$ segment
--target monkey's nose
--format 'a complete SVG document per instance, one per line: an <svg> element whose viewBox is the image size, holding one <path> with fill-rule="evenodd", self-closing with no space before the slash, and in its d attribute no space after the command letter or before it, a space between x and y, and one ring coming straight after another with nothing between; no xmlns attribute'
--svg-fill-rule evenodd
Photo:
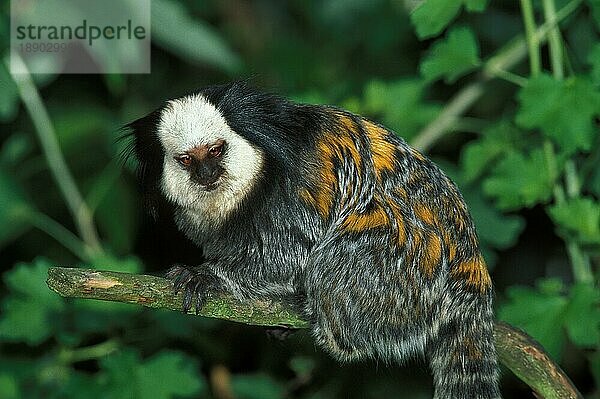
<svg viewBox="0 0 600 399"><path fill-rule="evenodd" d="M224 171L222 167L218 165L205 165L198 165L190 171L192 179L209 190L216 188L215 184Z"/></svg>

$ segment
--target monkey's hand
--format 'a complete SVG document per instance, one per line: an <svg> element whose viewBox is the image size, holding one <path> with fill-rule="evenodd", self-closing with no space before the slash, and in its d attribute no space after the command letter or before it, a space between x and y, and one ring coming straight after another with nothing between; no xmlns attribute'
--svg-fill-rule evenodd
<svg viewBox="0 0 600 399"><path fill-rule="evenodd" d="M173 282L174 290L176 294L182 291L184 295L183 300L183 312L187 313L194 305L197 315L202 308L210 293L222 290L222 286L218 277L207 267L193 267L182 265L175 265L168 270L165 277Z"/></svg>

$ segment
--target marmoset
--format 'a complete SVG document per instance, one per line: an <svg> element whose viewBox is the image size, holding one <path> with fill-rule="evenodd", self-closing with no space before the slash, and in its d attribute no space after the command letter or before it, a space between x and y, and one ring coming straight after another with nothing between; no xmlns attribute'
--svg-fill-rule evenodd
<svg viewBox="0 0 600 399"><path fill-rule="evenodd" d="M176 226L204 252L205 260L200 264L173 267L167 274L176 289L184 291L184 310L200 309L209 294L226 291L241 300L264 298L290 298L300 305L317 343L335 358L344 361L372 358L393 363L424 353L433 373L435 399L499 398L497 362L493 339L492 284L480 248L472 219L458 188L438 167L389 129L358 115L330 106L298 104L276 95L263 93L240 81L228 84L212 86L167 102L152 113L127 125L133 138L133 148L139 162L139 177L149 210L154 210L160 196L170 204Z"/></svg>

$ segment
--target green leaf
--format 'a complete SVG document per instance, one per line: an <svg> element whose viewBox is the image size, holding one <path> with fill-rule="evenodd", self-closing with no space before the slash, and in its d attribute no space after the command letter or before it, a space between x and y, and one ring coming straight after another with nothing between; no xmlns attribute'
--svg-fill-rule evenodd
<svg viewBox="0 0 600 399"><path fill-rule="evenodd" d="M126 348L121 351L108 356L100 361L102 378L106 387L107 397L113 399L141 399L145 398L168 399L174 397L196 397L206 389L206 384L196 365L196 361L183 353L167 350L162 351L145 361L141 359L140 355L133 349Z"/></svg>
<svg viewBox="0 0 600 399"><path fill-rule="evenodd" d="M166 0L154 0L152 3L151 18L153 42L183 58L192 61L214 66L229 72L235 72L241 68L241 60L215 31L203 22L192 18L182 3Z"/></svg>
<svg viewBox="0 0 600 399"><path fill-rule="evenodd" d="M580 242L584 244L600 245L600 203L591 198L583 197L571 199L564 203L551 206L548 209L549 214L554 222L557 226L561 236L567 238L575 237Z"/></svg>
<svg viewBox="0 0 600 399"><path fill-rule="evenodd" d="M555 289L549 289L538 285L537 289L518 286L509 287L506 292L507 302L500 307L498 314L500 319L523 329L541 343L554 359L559 359L564 341L564 333L560 327L563 323L565 312L568 306L568 300ZM550 286L556 284L552 280Z"/></svg>
<svg viewBox="0 0 600 399"><path fill-rule="evenodd" d="M416 33L420 39L424 39L435 36L441 32L456 16L460 10L462 4L462 0L424 0L411 14L411 20L416 29Z"/></svg>
<svg viewBox="0 0 600 399"><path fill-rule="evenodd" d="M232 378L231 385L237 399L278 399L284 397L285 390L281 383L278 382L269 376L261 373L256 374L240 375L234 375Z"/></svg>
<svg viewBox="0 0 600 399"><path fill-rule="evenodd" d="M572 287L570 293L569 304L566 310L565 319L565 324L569 337L576 345L584 347L597 347L600 343L600 292L594 285L581 283Z"/></svg>
<svg viewBox="0 0 600 399"><path fill-rule="evenodd" d="M480 139L472 141L463 147L460 158L460 163L463 176L467 183L474 181L486 172L491 165L498 159L512 150L520 148L523 142L522 132L509 121L504 120L495 123L490 127L484 130Z"/></svg>
<svg viewBox="0 0 600 399"><path fill-rule="evenodd" d="M531 78L525 87L520 90L518 96L520 107L515 120L521 127L529 129L539 128L543 134L555 141L565 153L569 154L579 150L589 151L597 134L593 121L594 116L600 114L600 93L595 91L592 84L580 77L573 77L560 82L547 75L542 75L535 78Z"/></svg>
<svg viewBox="0 0 600 399"><path fill-rule="evenodd" d="M512 210L524 207L530 207L549 200L552 193L552 182L547 169L543 150L535 149L528 155L513 151L507 154L498 164L492 173L483 183L483 189L486 194L494 198L498 207L505 210Z"/></svg>
<svg viewBox="0 0 600 399"><path fill-rule="evenodd" d="M135 399L140 398L139 391L138 374L142 366L141 356L134 350L130 348L123 348L123 349L110 355L105 357L100 360L100 378L106 388L106 399Z"/></svg>
<svg viewBox="0 0 600 399"><path fill-rule="evenodd" d="M411 20L416 30L417 34L420 39L425 39L439 34L458 14L463 3L468 11L474 11L479 12L484 11L487 6L488 0L424 0L411 14Z"/></svg>
<svg viewBox="0 0 600 399"><path fill-rule="evenodd" d="M11 292L2 303L2 318L0 318L0 337L10 341L22 341L32 345L39 344L52 335L59 326L56 321L52 322L52 316L63 309L64 304L61 298L47 287L46 282L48 268L52 265L47 260L37 259L31 264L22 263L17 265L10 271L5 274L4 279Z"/></svg>
<svg viewBox="0 0 600 399"><path fill-rule="evenodd" d="M200 392L206 390L206 385L196 366L196 362L192 359L180 352L163 350L144 363L139 373L140 395L141 398L170 398L174 396L197 397Z"/></svg>
<svg viewBox="0 0 600 399"><path fill-rule="evenodd" d="M23 396L19 395L19 388L15 377L12 375L4 373L0 373L0 397L4 399L17 399Z"/></svg>
<svg viewBox="0 0 600 399"><path fill-rule="evenodd" d="M477 231L482 244L490 246L495 249L506 249L512 247L525 227L525 221L522 217L514 215L505 215L500 212L487 201L485 199L480 191L474 192L470 191L468 197L463 193L468 204L475 221Z"/></svg>
<svg viewBox="0 0 600 399"><path fill-rule="evenodd" d="M360 111L368 114L378 120L407 140L413 137L438 114L440 107L423 100L425 84L422 80L412 79L406 79L393 82L372 81L365 87L363 105Z"/></svg>
<svg viewBox="0 0 600 399"><path fill-rule="evenodd" d="M481 61L479 57L479 47L475 37L471 29L464 27L457 27L450 31L445 39L437 41L432 47L427 56L422 62L420 66L420 71L424 78L429 82L436 80L443 77L445 82L450 84L468 72L480 65Z"/></svg>
<svg viewBox="0 0 600 399"><path fill-rule="evenodd" d="M465 7L467 11L474 12L483 12L487 8L488 0L465 0Z"/></svg>

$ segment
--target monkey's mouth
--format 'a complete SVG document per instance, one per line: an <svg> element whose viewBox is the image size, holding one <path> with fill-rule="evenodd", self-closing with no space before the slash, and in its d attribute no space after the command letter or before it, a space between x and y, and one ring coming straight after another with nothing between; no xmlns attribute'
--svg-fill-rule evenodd
<svg viewBox="0 0 600 399"><path fill-rule="evenodd" d="M214 190L219 186L219 182L217 181L215 181L215 182L204 185L201 185L201 187L204 191L208 191L209 192Z"/></svg>
<svg viewBox="0 0 600 399"><path fill-rule="evenodd" d="M207 192L212 192L224 183L226 173L222 173L216 180L208 182L198 182L198 185L201 190Z"/></svg>

